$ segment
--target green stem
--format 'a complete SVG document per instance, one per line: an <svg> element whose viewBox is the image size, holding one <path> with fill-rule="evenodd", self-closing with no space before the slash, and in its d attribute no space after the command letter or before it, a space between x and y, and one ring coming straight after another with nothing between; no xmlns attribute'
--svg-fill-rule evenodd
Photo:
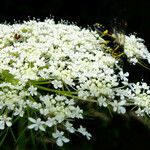
<svg viewBox="0 0 150 150"><path fill-rule="evenodd" d="M3 137L1 141L0 142L0 148L4 142L8 132L9 128L8 129L7 127L6 132Z"/></svg>
<svg viewBox="0 0 150 150"><path fill-rule="evenodd" d="M137 63L146 69L150 71L150 68L145 64L139 60Z"/></svg>
<svg viewBox="0 0 150 150"><path fill-rule="evenodd" d="M68 96L68 95L73 94L77 94L77 92L63 91L52 89L38 85L33 85L39 89L46 91L53 92L59 94ZM71 95L71 96L72 96L73 95Z"/></svg>
<svg viewBox="0 0 150 150"><path fill-rule="evenodd" d="M30 131L31 137L31 142L32 140L33 148L36 149L37 148L36 145L35 137L33 131L32 130Z"/></svg>
<svg viewBox="0 0 150 150"><path fill-rule="evenodd" d="M94 102L94 103L98 101L94 100L90 100L92 99L88 100L85 100L81 98L80 98L77 96L71 95L73 94L77 94L77 92L65 91L56 90L52 89L37 85L33 85L39 89L46 91L51 92L62 95L73 98L74 99L81 100L87 102Z"/></svg>
<svg viewBox="0 0 150 150"><path fill-rule="evenodd" d="M43 82L39 81L34 81L33 84L43 85L44 84L50 84L50 81L41 81Z"/></svg>
<svg viewBox="0 0 150 150"><path fill-rule="evenodd" d="M17 141L17 148L20 150L25 150L26 142L26 137L25 132L24 132L26 127L25 126L25 122L27 122L23 120L25 119L20 119L18 123L18 128L19 138L15 141Z"/></svg>
<svg viewBox="0 0 150 150"><path fill-rule="evenodd" d="M15 136L11 127L9 128L12 136L15 143L17 142L17 140Z"/></svg>

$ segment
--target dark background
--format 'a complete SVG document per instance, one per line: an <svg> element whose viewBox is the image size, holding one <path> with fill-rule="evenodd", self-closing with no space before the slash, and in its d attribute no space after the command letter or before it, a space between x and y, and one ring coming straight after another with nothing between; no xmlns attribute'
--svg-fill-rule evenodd
<svg viewBox="0 0 150 150"><path fill-rule="evenodd" d="M147 47L148 46L150 46L149 38L150 32L150 7L149 0L36 0L1 0L0 3L0 21L1 23L5 21L13 23L14 19L18 21L18 20L22 21L23 20L28 20L28 16L32 17L39 18L42 20L51 15L55 17L55 20L59 20L62 19L67 20L70 22L75 22L79 25L84 27L88 25L92 26L94 23L99 22L104 24L105 25L110 24L110 22L112 22L114 18L125 19L127 20L128 25L127 30L126 28L128 34L129 33L137 32L139 36L145 39Z"/></svg>
<svg viewBox="0 0 150 150"><path fill-rule="evenodd" d="M40 0L36 1L32 0L4 0L0 2L0 23L4 23L5 21L12 24L14 20L22 22L24 20L29 20L29 15L31 19L34 17L43 20L47 17L53 16L56 21L62 20L67 20L70 22L74 22L78 25L82 27L87 27L88 25L92 27L94 23L99 22L109 26L112 22L114 18L120 19L125 19L128 24L126 31L126 34L136 32L138 36L145 39L145 43L150 49L150 5L148 0L111 0L63 0ZM119 116L115 116L110 123L103 123L103 121L99 120L84 122L85 126L88 126L89 130L93 133L93 140L90 142L88 142L83 138L76 136L71 137L73 142L65 149L79 150L81 149L94 150L98 150L102 148L109 149L131 149L145 149L147 145L150 148L150 141L149 143L150 136L150 132L148 128L142 123L135 118L129 117L129 119ZM98 148L95 147L98 146Z"/></svg>

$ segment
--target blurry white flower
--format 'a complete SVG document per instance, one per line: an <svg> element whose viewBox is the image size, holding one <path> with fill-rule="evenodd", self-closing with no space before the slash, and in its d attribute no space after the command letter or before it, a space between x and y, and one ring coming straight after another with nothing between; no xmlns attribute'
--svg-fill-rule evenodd
<svg viewBox="0 0 150 150"><path fill-rule="evenodd" d="M72 124L67 121L65 124L66 129L71 133L74 133L75 131L75 129Z"/></svg>
<svg viewBox="0 0 150 150"><path fill-rule="evenodd" d="M124 106L126 103L126 102L127 101L123 100L119 102L117 100L113 100L115 101L111 102L112 108L113 106L113 111L117 112L116 111L119 113L123 113L122 114L126 112L126 110Z"/></svg>
<svg viewBox="0 0 150 150"><path fill-rule="evenodd" d="M51 82L53 85L55 89L61 88L62 86L62 82L60 81L55 80Z"/></svg>
<svg viewBox="0 0 150 150"><path fill-rule="evenodd" d="M77 106L74 110L73 109L72 116L70 117L75 118L83 118L83 114L82 116L83 110L81 109Z"/></svg>
<svg viewBox="0 0 150 150"><path fill-rule="evenodd" d="M47 121L44 123L49 127L51 127L56 124L56 120L53 118L48 117Z"/></svg>
<svg viewBox="0 0 150 150"><path fill-rule="evenodd" d="M140 108L139 108L134 112L138 115L136 116L142 116L143 118L144 114L144 110Z"/></svg>
<svg viewBox="0 0 150 150"><path fill-rule="evenodd" d="M41 118L35 119L34 119L30 117L27 119L30 119L28 120L34 124L32 124L27 127L30 129L34 129L36 131L39 129L43 131L45 131L45 130L44 126L45 122L41 121Z"/></svg>
<svg viewBox="0 0 150 150"><path fill-rule="evenodd" d="M13 118L8 117L5 115L1 116L0 117L0 128L1 130L5 129L5 123L6 125L7 126L9 127L12 126L11 119Z"/></svg>
<svg viewBox="0 0 150 150"><path fill-rule="evenodd" d="M124 51L127 56L132 63L136 63L138 59L144 59L149 60L149 52L147 48L144 44L144 40L135 36L135 35L132 34L128 36L125 36L125 38Z"/></svg>
<svg viewBox="0 0 150 150"><path fill-rule="evenodd" d="M15 116L20 115L18 116L23 117L24 113L24 111L22 107L18 107L20 108L15 108L13 116L14 115Z"/></svg>
<svg viewBox="0 0 150 150"><path fill-rule="evenodd" d="M65 118L65 115L64 114L60 112L61 113L59 113L55 116L55 120L59 121L57 122L59 123L63 122Z"/></svg>
<svg viewBox="0 0 150 150"><path fill-rule="evenodd" d="M32 96L35 95L37 95L37 88L33 86L30 86L28 89L28 90Z"/></svg>
<svg viewBox="0 0 150 150"><path fill-rule="evenodd" d="M63 142L66 143L70 141L69 139L64 136L64 132L57 130L56 131L56 132L51 135L56 139L56 144L59 146L63 146Z"/></svg>
<svg viewBox="0 0 150 150"><path fill-rule="evenodd" d="M98 103L100 107L103 106L103 107L107 107L107 105L106 98L101 96L98 98Z"/></svg>
<svg viewBox="0 0 150 150"><path fill-rule="evenodd" d="M77 131L81 133L82 135L86 136L87 139L90 140L92 136L91 134L86 131L86 128L83 128L80 124L80 129L79 127Z"/></svg>
<svg viewBox="0 0 150 150"><path fill-rule="evenodd" d="M129 81L128 80L129 74L128 72L124 73L122 72L124 71L120 71L119 73L120 77L120 79L124 81L125 82Z"/></svg>

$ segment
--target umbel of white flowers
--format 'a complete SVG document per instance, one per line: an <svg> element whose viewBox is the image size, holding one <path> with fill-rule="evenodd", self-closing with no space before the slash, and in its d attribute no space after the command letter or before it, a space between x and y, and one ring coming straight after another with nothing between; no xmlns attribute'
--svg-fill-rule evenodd
<svg viewBox="0 0 150 150"><path fill-rule="evenodd" d="M104 39L100 37L96 32L88 29L82 29L73 24L61 23L56 24L52 19L48 19L42 22L34 20L26 21L21 24L16 24L10 25L0 24L0 107L0 129L4 130L9 127L13 126L13 122L16 117L23 117L28 118L27 123L28 128L36 131L40 131L44 133L51 131L52 138L56 139L57 146L61 146L65 143L69 142L69 138L66 133L67 132L73 133L78 132L90 139L91 138L91 134L87 132L85 128L81 125L74 127L73 123L73 119L84 119L84 112L81 103L94 103L99 105L99 111L101 111L101 107L109 107L114 111L118 113L125 113L127 105L136 106L135 113L138 115L142 116L146 114L150 115L150 88L147 84L142 82L134 83L129 83L128 79L129 73L124 71L119 64L119 62L108 53L106 53L107 46L103 44ZM142 40L134 35L125 36L124 51L130 63L137 63L141 59L146 59L150 64L150 55Z"/></svg>

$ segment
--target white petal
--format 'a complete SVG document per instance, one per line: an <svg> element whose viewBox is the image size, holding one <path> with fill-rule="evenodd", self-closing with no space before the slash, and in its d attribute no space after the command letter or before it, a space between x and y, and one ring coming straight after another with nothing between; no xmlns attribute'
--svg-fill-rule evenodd
<svg viewBox="0 0 150 150"><path fill-rule="evenodd" d="M66 143L70 141L68 138L64 137L61 139Z"/></svg>
<svg viewBox="0 0 150 150"><path fill-rule="evenodd" d="M28 129L32 129L36 127L38 125L35 124L31 124L33 125L29 125L28 128Z"/></svg>
<svg viewBox="0 0 150 150"><path fill-rule="evenodd" d="M117 111L117 107L113 107L113 111L116 112Z"/></svg>
<svg viewBox="0 0 150 150"><path fill-rule="evenodd" d="M51 135L55 138L57 138L58 137L56 133L54 133Z"/></svg>
<svg viewBox="0 0 150 150"><path fill-rule="evenodd" d="M4 121L0 121L0 128L2 131L5 127Z"/></svg>
<svg viewBox="0 0 150 150"><path fill-rule="evenodd" d="M30 121L34 123L36 123L36 120L30 117L28 118L29 120Z"/></svg>
<svg viewBox="0 0 150 150"><path fill-rule="evenodd" d="M87 132L86 137L89 141L90 140L92 136L91 134Z"/></svg>
<svg viewBox="0 0 150 150"><path fill-rule="evenodd" d="M58 146L63 146L63 142L62 142L61 138L58 138L56 142Z"/></svg>
<svg viewBox="0 0 150 150"><path fill-rule="evenodd" d="M53 124L52 123L49 119L48 122L47 120L45 124L49 127L52 127Z"/></svg>
<svg viewBox="0 0 150 150"><path fill-rule="evenodd" d="M126 110L124 107L120 107L120 112L124 114L126 111Z"/></svg>
<svg viewBox="0 0 150 150"><path fill-rule="evenodd" d="M39 128L36 124L34 129L36 132Z"/></svg>
<svg viewBox="0 0 150 150"><path fill-rule="evenodd" d="M123 100L119 102L119 105L123 105L127 102L124 100Z"/></svg>
<svg viewBox="0 0 150 150"><path fill-rule="evenodd" d="M6 124L8 127L12 126L12 123L8 121L7 120Z"/></svg>
<svg viewBox="0 0 150 150"><path fill-rule="evenodd" d="M41 124L39 127L40 130L45 131L45 129Z"/></svg>

